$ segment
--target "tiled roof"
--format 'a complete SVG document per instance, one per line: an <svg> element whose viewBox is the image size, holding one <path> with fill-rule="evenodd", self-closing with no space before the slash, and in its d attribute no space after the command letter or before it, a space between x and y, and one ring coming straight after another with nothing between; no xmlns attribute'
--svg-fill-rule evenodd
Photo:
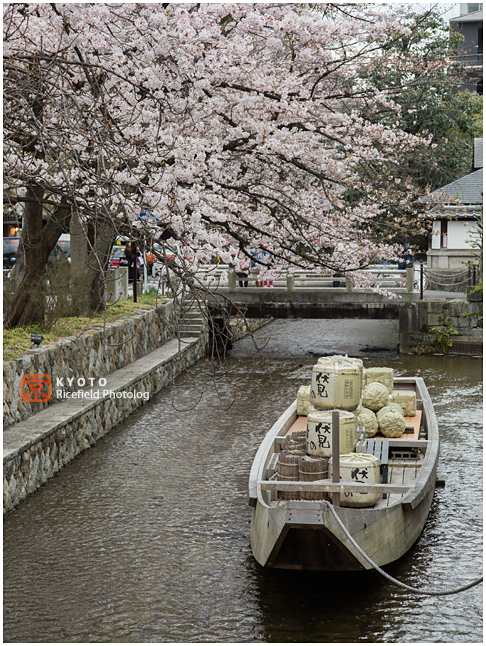
<svg viewBox="0 0 486 646"><path fill-rule="evenodd" d="M435 205L423 215L427 219L438 219L445 218L449 220L479 220L482 215L482 205Z"/></svg>
<svg viewBox="0 0 486 646"><path fill-rule="evenodd" d="M445 202L449 195L453 200L457 200L463 204L482 204L483 170L482 168L463 177L432 192L432 195L436 197L442 196Z"/></svg>

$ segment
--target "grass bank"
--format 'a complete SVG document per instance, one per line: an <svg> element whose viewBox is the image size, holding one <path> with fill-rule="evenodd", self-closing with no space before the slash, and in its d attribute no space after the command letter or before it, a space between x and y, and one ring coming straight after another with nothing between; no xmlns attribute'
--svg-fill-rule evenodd
<svg viewBox="0 0 486 646"><path fill-rule="evenodd" d="M92 317L64 317L57 320L49 327L40 324L16 328L12 330L3 330L3 357L6 361L20 357L25 351L32 348L31 334L41 334L44 338L42 344L46 345L63 337L79 335L93 326L105 323L110 323L122 318L132 316L136 310L150 308L169 300L159 296L157 300L155 294L142 294L137 297L137 303L133 303L133 297L106 307L106 315L102 312L96 314Z"/></svg>

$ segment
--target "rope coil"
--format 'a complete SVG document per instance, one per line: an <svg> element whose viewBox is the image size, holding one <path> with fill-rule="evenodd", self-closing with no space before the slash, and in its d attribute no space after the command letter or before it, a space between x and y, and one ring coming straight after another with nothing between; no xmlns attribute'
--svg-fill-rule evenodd
<svg viewBox="0 0 486 646"><path fill-rule="evenodd" d="M443 596L452 595L469 589L477 585L483 581L483 576L475 580L468 584L456 589L447 591L439 591L423 590L410 586L399 581L387 573L376 564L372 560L361 548L352 537L337 514L332 504L328 501L323 501L328 507L338 524L344 532L350 542L375 570L394 584L416 594L431 596Z"/></svg>

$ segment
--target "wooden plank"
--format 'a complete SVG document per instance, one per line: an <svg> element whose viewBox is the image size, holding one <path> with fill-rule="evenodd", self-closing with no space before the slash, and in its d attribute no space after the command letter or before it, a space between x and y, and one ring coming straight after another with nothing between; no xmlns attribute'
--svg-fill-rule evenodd
<svg viewBox="0 0 486 646"><path fill-rule="evenodd" d="M421 502L424 498L428 498L429 507L431 498L430 492L434 490L436 472L439 455L439 435L437 421L435 413L430 396L421 377L415 379L417 387L417 399L422 400L424 413L425 417L424 424L427 430L427 436L429 443L425 455L422 468L421 468L413 488L408 495L405 496L401 506L408 511L414 510Z"/></svg>
<svg viewBox="0 0 486 646"><path fill-rule="evenodd" d="M415 481L417 476L417 470L416 468L413 472L411 469L405 468L407 469L402 469L403 475L403 484L407 484L410 485L414 484Z"/></svg>
<svg viewBox="0 0 486 646"><path fill-rule="evenodd" d="M341 484L337 483L333 484L330 480L323 480L311 482L299 481L290 481L286 482L282 481L262 480L257 483L264 491L285 491L289 492L305 490L311 490L316 492L343 493L351 492L370 493L404 493L410 491L410 485L374 484L376 483L351 483Z"/></svg>
<svg viewBox="0 0 486 646"><path fill-rule="evenodd" d="M286 435L290 435L292 433L296 431L305 431L307 427L307 417L305 416L299 416L287 432Z"/></svg>
<svg viewBox="0 0 486 646"><path fill-rule="evenodd" d="M429 444L429 440L416 440L394 439L390 438L389 443L390 448L395 448L399 447L406 448L427 448Z"/></svg>
<svg viewBox="0 0 486 646"><path fill-rule="evenodd" d="M389 465L389 470L388 474L389 478L389 484L396 486L403 486L403 470L399 468L395 468L395 464L391 463ZM403 492L395 493L388 495L387 506L391 506L400 502L403 496Z"/></svg>
<svg viewBox="0 0 486 646"><path fill-rule="evenodd" d="M332 426L331 430L332 434L331 442L332 450L332 482L339 485L340 479L340 427L339 410L332 410ZM332 495L332 503L336 506L340 507L340 494L335 491Z"/></svg>

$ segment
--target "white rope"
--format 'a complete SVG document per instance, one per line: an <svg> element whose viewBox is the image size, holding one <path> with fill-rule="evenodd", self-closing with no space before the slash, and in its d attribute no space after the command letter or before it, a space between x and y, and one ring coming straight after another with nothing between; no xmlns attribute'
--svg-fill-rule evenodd
<svg viewBox="0 0 486 646"><path fill-rule="evenodd" d="M450 277L452 278L460 276L469 275L469 270L462 270L456 273L448 272L442 272L435 270L428 269L426 273L430 276L439 276L444 278L446 277Z"/></svg>
<svg viewBox="0 0 486 646"><path fill-rule="evenodd" d="M361 548L352 537L337 514L332 504L328 501L324 501L327 505L339 525L344 532L351 543L358 551L372 566L375 570L394 584L414 593L419 594L433 596L443 596L455 594L469 589L477 585L483 581L483 577L479 578L468 584L457 589L446 591L433 591L418 589L403 583L394 578L383 570L376 564L372 560Z"/></svg>
<svg viewBox="0 0 486 646"><path fill-rule="evenodd" d="M469 283L470 282L466 279L461 281L449 282L441 282L431 277L430 278L430 282L434 285L447 286L451 287L460 285L464 284L465 285Z"/></svg>

